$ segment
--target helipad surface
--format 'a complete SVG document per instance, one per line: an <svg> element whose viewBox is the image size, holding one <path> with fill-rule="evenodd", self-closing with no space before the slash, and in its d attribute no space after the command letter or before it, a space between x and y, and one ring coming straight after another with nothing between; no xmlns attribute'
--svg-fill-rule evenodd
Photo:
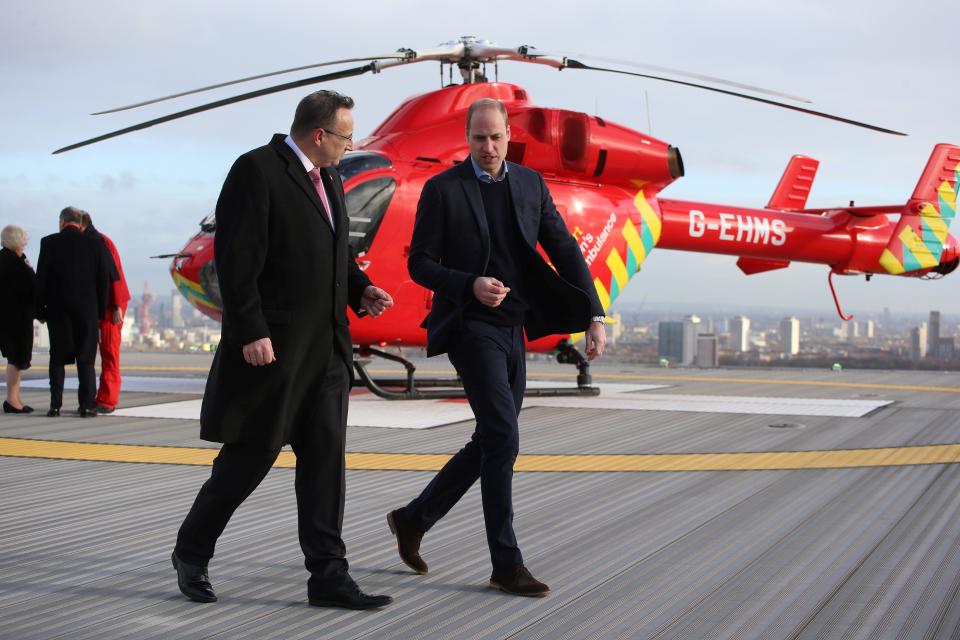
<svg viewBox="0 0 960 640"><path fill-rule="evenodd" d="M221 602L207 606L188 602L178 593L168 559L176 529L207 474L215 446L198 440L196 420L177 418L0 416L0 638L744 638L956 638L960 615L960 386L955 375L926 373L715 370L684 371L604 366L595 371L598 385L666 386L621 392L629 402L656 394L697 405L637 408L598 403L569 406L529 406L521 414L521 455L514 483L517 533L529 567L554 590L544 599L511 598L486 587L489 567L477 486L423 541L430 575L414 576L399 562L384 514L415 496L446 457L463 445L474 426L470 418L428 429L353 427L348 430L348 491L344 533L353 574L367 591L393 594L395 604L379 613L324 610L306 605L305 573L297 541L292 469L277 467L238 512L222 537L210 571ZM160 391L127 391L122 403L129 408L195 400L189 389L172 385ZM203 363L166 372L137 367L136 356L128 364L131 376L201 379ZM825 406L872 408L847 415L799 412L814 400ZM569 369L537 364L534 375L556 383ZM391 416L397 403L365 398L374 414ZM772 414L735 410L744 400L780 409ZM24 398L38 408L47 407L43 390L28 389Z"/></svg>

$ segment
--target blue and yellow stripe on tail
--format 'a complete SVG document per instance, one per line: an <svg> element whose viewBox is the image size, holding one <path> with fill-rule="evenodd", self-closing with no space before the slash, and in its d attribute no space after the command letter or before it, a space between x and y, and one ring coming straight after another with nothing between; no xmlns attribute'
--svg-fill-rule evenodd
<svg viewBox="0 0 960 640"><path fill-rule="evenodd" d="M937 145L915 191L879 260L882 267L894 276L937 267L948 241L948 230L956 214L958 195L960 191L960 147L949 145Z"/></svg>
<svg viewBox="0 0 960 640"><path fill-rule="evenodd" d="M638 180L634 182L639 188L632 203L640 215L639 224L634 223L628 215L621 229L621 242L614 242L604 261L610 274L605 278L595 270L594 284L605 311L609 308L623 290L630 278L638 272L642 264L659 240L661 232L661 219L649 201L653 196L646 193L647 183Z"/></svg>

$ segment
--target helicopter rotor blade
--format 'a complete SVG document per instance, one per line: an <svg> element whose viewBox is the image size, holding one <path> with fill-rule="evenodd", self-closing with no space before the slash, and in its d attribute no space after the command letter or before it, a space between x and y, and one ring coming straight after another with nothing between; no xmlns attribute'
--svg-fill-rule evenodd
<svg viewBox="0 0 960 640"><path fill-rule="evenodd" d="M575 56L581 58L607 63L643 69L715 84L723 85L762 94L808 104L812 104L812 100L806 98L768 89L712 76L694 73L673 68L625 60L592 56L591 54L557 52L557 54L569 57Z"/></svg>
<svg viewBox="0 0 960 640"><path fill-rule="evenodd" d="M651 75L615 69L591 66L572 59L567 59L567 68L600 71L657 80L696 88L728 95L800 112L887 134L902 136L906 136L906 133L901 132L858 121L768 99L701 84Z"/></svg>
<svg viewBox="0 0 960 640"><path fill-rule="evenodd" d="M413 52L408 49L401 49L395 53L391 54L344 59L301 66L247 77L239 79L215 84L119 107L96 112L90 115L100 115L122 111L157 103L168 100L241 83L304 70L322 67L355 62L368 62L377 60L408 59Z"/></svg>
<svg viewBox="0 0 960 640"><path fill-rule="evenodd" d="M159 124L199 113L254 98L308 85L361 75L375 69L374 62L363 66L290 82L223 99L138 124L64 147L53 152L57 154L75 149Z"/></svg>

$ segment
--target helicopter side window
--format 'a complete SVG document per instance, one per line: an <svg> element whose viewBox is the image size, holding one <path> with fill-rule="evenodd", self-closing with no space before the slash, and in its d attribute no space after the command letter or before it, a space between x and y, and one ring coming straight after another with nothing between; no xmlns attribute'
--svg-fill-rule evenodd
<svg viewBox="0 0 960 640"><path fill-rule="evenodd" d="M347 211L349 218L349 243L355 254L359 255L368 251L371 245L394 193L396 189L396 181L390 177L381 177L369 180L353 187L345 196Z"/></svg>
<svg viewBox="0 0 960 640"><path fill-rule="evenodd" d="M378 153L366 151L358 151L345 154L336 168L340 174L343 182L347 181L360 173L376 169L391 168L392 164L391 160L385 156Z"/></svg>

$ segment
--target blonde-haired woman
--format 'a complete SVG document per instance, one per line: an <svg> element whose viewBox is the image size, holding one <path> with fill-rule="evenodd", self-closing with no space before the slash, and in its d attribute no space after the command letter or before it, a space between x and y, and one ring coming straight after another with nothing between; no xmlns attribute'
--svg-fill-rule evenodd
<svg viewBox="0 0 960 640"><path fill-rule="evenodd" d="M2 246L0 250L0 298L4 303L0 312L0 352L7 359L6 374L6 399L3 404L3 413L30 413L34 410L21 402L20 395L21 371L29 369L32 354L33 332L35 275L24 254L24 249L27 243L27 235L23 229L14 225L8 225L0 231Z"/></svg>

